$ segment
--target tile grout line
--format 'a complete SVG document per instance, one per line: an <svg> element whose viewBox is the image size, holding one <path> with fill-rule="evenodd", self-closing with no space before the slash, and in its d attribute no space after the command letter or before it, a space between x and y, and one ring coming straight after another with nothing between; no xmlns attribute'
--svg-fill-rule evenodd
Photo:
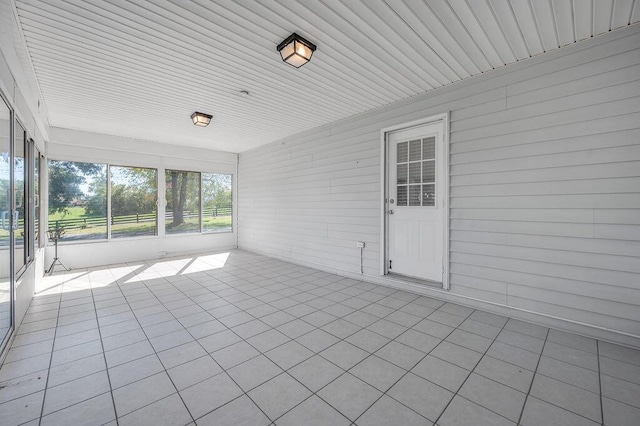
<svg viewBox="0 0 640 426"><path fill-rule="evenodd" d="M292 407L284 413L277 418L276 420L287 414L289 412L294 409L298 406L303 403L310 398L315 395L322 400L322 398L315 392L308 388L302 383L299 382L295 377L291 375L288 371L298 365L304 362L309 358L306 359L290 367L286 370L283 370L283 372L275 376L276 377L285 373L291 378L310 391L311 391L311 395L307 398ZM292 341L296 341L296 343L301 344L295 340L297 339L316 330L322 330L321 327L317 327L311 323L307 323L314 327L314 329L295 338L291 338L287 335L286 335L290 340L282 344L270 349L271 350L276 349L276 348L284 345ZM344 295L348 296L346 300L357 296L346 294L339 290L335 290L328 293L323 296L320 296L313 294L315 296L314 299L323 297L329 294L337 293L339 292ZM341 367L335 364L331 361L323 357L318 353L311 351L315 354L311 357L317 355L321 357L332 364L337 366L339 368L344 371L339 377L343 375L348 371L346 370L345 370ZM371 302L359 309L355 309L345 305L346 306L355 310L352 312L357 312L364 308L365 307L369 306L372 304L377 303L377 301L370 301L363 299L364 300L369 302ZM339 340L335 343L324 349L322 350L325 350L339 343L357 332L356 332L344 338L340 338L337 336L333 336L338 338ZM271 329L277 330L277 327L287 324L296 320L299 319L306 323L307 322L301 319L303 318L297 317L296 318L292 320L279 325L276 327L271 327ZM411 303L418 298L420 297L418 296L411 301L407 301L406 303L395 309L392 313L397 311L401 309L403 307ZM330 404L327 404L331 407L350 421L352 421L350 419L343 414ZM256 349L260 352L260 354L264 356L272 362L273 362L269 357L265 355L265 353L254 347ZM271 290L271 292L275 292L276 293L284 298L291 298L288 296L284 296L280 294L277 290ZM382 296L378 301L383 299L387 297L393 297L390 295L384 295L380 294L380 296ZM297 304L298 305L302 304L306 305L306 302L300 301L299 301L295 299L292 300L296 300ZM255 401L248 395L248 392L245 392L245 394L255 405ZM347 287L348 288L352 287L362 281L356 280L356 284L352 284L351 286ZM356 326L360 327L360 330L366 329L366 327L363 327L356 324L353 325ZM296 294L307 293L309 293L307 291L303 290ZM239 337L248 344L253 347L249 342L246 342L246 340L240 336L237 337ZM382 318L378 317L378 319L373 323L375 323L382 319L386 317L386 316ZM337 379L337 378L326 384L323 388L325 387ZM336 319L331 321L332 322L339 319L341 319L344 317L336 317ZM364 290L359 293L360 294L364 293L366 292L371 290ZM262 302L271 306L273 306L271 303L267 302ZM285 311L274 306L279 311L280 311L284 312ZM252 388L252 390L258 387L264 383L261 384L256 386L257 387ZM321 287L332 284L333 283L328 283ZM294 287L291 285L287 285L288 288ZM249 360L245 361L246 362L250 361L250 360L256 358L254 357ZM394 294L398 291L394 291L394 292L390 294ZM321 309L316 309L316 311L321 311ZM256 404L261 411L263 410ZM219 296L221 297L225 300L224 296ZM228 302L230 303L235 306L232 302ZM334 304L337 303L341 303L339 302L334 302ZM387 316L392 314L390 312ZM269 415L266 417L270 419ZM410 330L410 327L406 328ZM403 301L405 300L397 299ZM346 320L344 320L348 322L350 321ZM282 369L279 365L278 367ZM225 371L226 372L227 371L223 369L223 371ZM313 300L313 299L309 299L309 300ZM259 333L257 334L261 334L263 333ZM340 279L338 282L341 281ZM239 291L242 292L240 289ZM243 292L243 293L248 294L244 292ZM259 321L259 318L255 318L258 319ZM233 333L233 330L229 330L232 331ZM243 364L241 363L242 364L237 364L239 365ZM274 379L272 378L273 379L268 379L270 380ZM371 352L370 355L372 355ZM261 287L264 288L266 287ZM327 333L330 334L332 333ZM382 336L385 337L387 336ZM348 343L350 342L345 342ZM227 404L222 404L225 405Z"/></svg>
<svg viewBox="0 0 640 426"><path fill-rule="evenodd" d="M547 327L547 331L542 349L539 356L529 388L526 394L525 400L520 413L517 424L520 425L523 417L525 408L528 401L533 384L536 379L536 376L539 366L541 360L548 340L549 334L551 329Z"/></svg>
<svg viewBox="0 0 640 426"><path fill-rule="evenodd" d="M436 425L443 415L447 410L464 385L474 372L474 371L485 356L488 356L487 353L489 350L497 340L497 339L504 329L509 321L505 316L506 320L500 329L500 330L492 340L490 344L476 363L467 376L458 388L450 400L434 422ZM473 313L479 310L475 309L465 320L469 318ZM494 412L486 407L481 406L483 408L489 411ZM459 325L451 332L452 333L458 329ZM503 415L493 412L498 415L506 419ZM466 399L462 395L458 395L462 398ZM480 406L481 405L471 401L471 402Z"/></svg>
<svg viewBox="0 0 640 426"><path fill-rule="evenodd" d="M114 281L120 290L126 303L133 314L136 322L137 322L142 332L145 336L148 342L162 366L165 374L166 374L182 402L190 417L192 422L195 422L195 420L189 409L187 407L174 382L168 373L166 368L158 355L156 348L151 343L150 339L139 320L139 319L135 314L135 312L122 289L120 285L111 271L111 267L109 266L110 273L113 275ZM144 286L163 307L163 308L167 309L164 304L156 295L153 291L147 284L143 279L140 281ZM133 413L137 411L161 400L166 398L172 395L168 395L158 400L150 402L150 403L137 408L134 410L126 414L127 415ZM131 267L131 272L129 272L135 276L138 275L133 267ZM134 383L152 376L152 375L140 379L133 382ZM168 283L173 287L175 287L172 283ZM123 387L127 386L132 383L121 386ZM118 417L115 418L119 423ZM168 310L166 311L170 312L173 317L173 314ZM150 269L148 265L146 269ZM115 400L114 402L114 410L115 408ZM108 371L108 365L107 367L107 373Z"/></svg>
<svg viewBox="0 0 640 426"><path fill-rule="evenodd" d="M292 366L287 370L284 371L297 382L310 391L311 391L311 395L292 407L276 419L277 420L281 418L294 409L312 397L316 396L337 412L344 417L350 422L355 423L355 421L353 421L323 398L318 394L321 390L325 388L337 380L341 377L348 373L354 367L370 357L374 355L374 354L351 343L345 340L358 332L363 330L367 330L376 334L378 334L371 330L368 330L368 327L376 323L390 315L398 311L407 305L419 298L419 296L412 300L413 301L408 301L404 304L397 308L392 312L388 314L384 317L379 317L362 311L362 309L371 305L377 303L377 301L371 301L366 305L359 309L356 309L351 313L360 312L373 316L376 316L378 319L372 323L364 327L357 324L352 323L347 320L343 320L350 323L360 328L361 329L343 338L333 335L332 335L340 340L331 345L323 349L321 352L342 342L350 344L359 349L369 353L369 355L364 358L357 363L349 369L345 369L340 366L336 364L332 361L315 352L313 356L302 361ZM334 365L344 372L323 386L315 392L310 389L302 383L295 377L287 372L291 369L294 368L309 359L316 355L321 357L321 358ZM371 405L364 410L364 412L359 415L358 418L372 406L376 402L386 394L384 391L381 396L376 399ZM312 332L316 330L321 330L329 334L332 334L327 332L320 327L316 327L315 329L302 335L297 337L301 337ZM357 295L353 296L343 293L339 290L337 290L327 294L331 294L339 292L346 296L350 296L347 300L354 297L357 297ZM380 295L385 296L378 300L378 301L383 299L387 297L393 297L390 295ZM407 330L406 330L398 336L396 338L403 334L407 331L411 329L411 327L407 327ZM362 294L371 290L364 290L358 294ZM384 345L385 346L396 339L389 339L391 340ZM368 383L363 381L365 383L373 388L377 390L377 389ZM363 380L354 375L357 379L362 381ZM397 324L398 323L388 320L387 321ZM345 316L335 319L343 319ZM403 375L398 381L405 376ZM341 302L333 302L339 304ZM306 302L299 302L304 304ZM352 313L344 315L347 316ZM386 336L380 336L387 338ZM317 296L320 297L325 297L323 296ZM361 300L366 300L365 298ZM397 299L403 301L405 300ZM359 282L359 280L355 280ZM348 307L350 306L344 305ZM420 415L419 413L416 414Z"/></svg>
<svg viewBox="0 0 640 426"><path fill-rule="evenodd" d="M248 394L248 393L243 390L237 383L227 372L227 370L222 367L211 355L200 343L191 333L187 328L183 326L179 319L171 312L171 309L167 308L164 302L161 301L153 290L154 289L150 288L144 280L141 281L144 285L151 293L156 300L173 316L175 320L179 322L183 328L194 340L207 354L221 369L221 372L213 376L212 377L214 377L224 372L236 385L242 391L242 395L237 396L239 397L234 398L231 400L211 411L204 414L200 418L226 405L234 401L242 396L247 396L258 408L269 419L271 419L261 410L263 409L259 407L259 405L254 402ZM177 290L177 292L181 294L191 301L193 303L202 309L206 312L209 312L203 308L199 305L199 303L194 301L191 296L189 296L177 287L176 287L174 283L168 282L171 286ZM167 372L167 375L176 389L176 390L184 405L187 410L192 418L194 422L195 420L183 399L182 396L173 382L173 381L168 373L166 368L164 368L164 371ZM219 321L216 317L212 315L213 319L218 321L219 322L229 331L230 331L240 338L242 342L243 341L253 347L253 346L248 343L245 339L238 335L230 328L223 323ZM201 282L194 281L195 284L206 289L212 294L215 294L215 292L207 288L200 283ZM246 312L240 308L239 308L233 304L234 303L227 301L224 297L216 295L217 297L221 298L227 302L229 304L237 308L237 309L241 309L242 312ZM211 378L211 377L210 377L205 379L190 386L189 387L197 385L198 383L202 383L202 382ZM154 353L158 356L158 354L155 348L152 344L153 350L154 348ZM223 282L221 282L230 288L234 288L233 287ZM228 345L223 348L217 349L220 350L232 345ZM208 276L210 280L212 278L217 280L216 278ZM158 357L161 363L164 366L160 357ZM146 337L146 332L144 332L144 327L142 330ZM150 342L149 338L147 336L147 340ZM230 314L228 315L224 315L227 316L232 315L234 314ZM251 316L255 319L258 319L256 318L249 314ZM263 353L258 350L261 354ZM237 291L241 292L240 290ZM142 327L141 323L140 326ZM252 359L256 357L251 358ZM223 290L218 290L221 291ZM262 302L265 303L267 302ZM223 318L225 317L220 317ZM237 324L240 325L242 324ZM213 333L216 334L218 333ZM235 342L238 343L240 342ZM172 348L167 348L170 349ZM248 361L251 359L247 360ZM191 361L186 361L189 362ZM139 407L142 408L144 407Z"/></svg>
<svg viewBox="0 0 640 426"><path fill-rule="evenodd" d="M243 273L242 276L231 273L228 275L232 275L230 276L234 277L238 279L232 279L233 283L229 284L225 281L224 282L224 277L220 278L220 277L213 276L205 273L206 277L205 276L199 277L198 278L200 281L193 279L191 279L190 283L189 281L190 287L187 289L183 291L183 290L178 289L178 287L179 283L176 283L172 281L167 280L166 277L153 277L148 279L150 279L163 278L165 281L161 287L163 288L158 288L150 287L143 279L141 282L148 291L150 292L151 296L149 299L154 298L158 301L160 305L162 305L164 309L167 309L167 310L172 317L173 315L174 320L181 324L182 328L189 333L194 340L199 343L198 340L200 339L195 339L189 330L184 326L180 320L180 319L188 316L190 315L184 315L183 317L179 318L171 311L182 308L180 306L172 308L173 309L168 309L166 304L159 298L165 296L162 294L158 295L157 293L156 295L156 291L161 292L165 290L165 289L168 290L170 289L168 287L164 287L164 284L166 284L169 286L171 286L171 288L176 290L176 294L179 293L183 295L187 298L193 303L205 312L209 314L211 316L211 320L218 320L218 318L213 315L207 310L203 309L199 304L193 300L193 298L198 296L198 294L193 295L195 290L196 292L197 288L201 288L206 289L208 293L205 294L214 294L217 298L224 300L227 304L235 307L241 310L237 313L242 312L246 313L253 318L255 319L251 320L242 323L236 324L233 327L233 328L238 327L242 325L255 320L256 321L260 321L260 322L269 326L269 329L257 334L251 336L246 339L240 336L231 328L225 325L224 323L220 322L225 328L226 330L230 331L239 337L240 341L243 341L252 347L254 346L247 342L247 339L249 339L252 337L254 337L263 333L265 333L271 330L274 330L279 331L276 327L272 327L268 324L264 323L261 318L263 317L257 317L253 315L248 313L246 309L240 308L235 304L238 303L242 302L246 300L251 300L249 299L237 300L234 302L231 301L226 298L234 295L242 293L252 299L255 299L261 302L261 304L271 306L275 309L278 309L274 313L278 312L282 312L289 313L285 310L291 307L299 306L301 305L308 306L314 310L312 313L306 314L302 316L298 316L291 314L294 318L292 320L282 324L279 324L278 327L280 327L281 326L297 320L301 320L306 323L306 321L301 317L305 317L304 316L319 312L323 312L333 316L336 318L329 322L331 322L339 320L343 320L348 322L351 323L347 320L342 319L349 314L340 316L337 316L328 312L324 311L324 309L319 309L315 306L307 303L315 299L318 299L325 298L330 295L339 293L347 297L347 298L343 300L343 301L351 299L359 296L370 291L373 291L370 289L363 289L362 287L358 287L359 290L363 290L359 293L354 295L355 294L343 293L342 291L349 288L354 288L355 291L355 287L359 285L360 282L365 283L367 282L356 280L355 281L354 283L346 284L344 284L349 286L339 290L335 290L331 289L332 290L328 293L322 294L311 293L312 290L301 290L293 295L287 296L280 293L280 291L288 289L295 288L300 284L304 286L307 284L310 284L314 282L315 281L321 281L320 287L323 288L330 285L334 284L341 281L342 280L326 282L322 281L322 280L326 279L324 277L320 277L314 280L309 281L303 280L302 282L294 284L291 284L291 282L296 280L299 278L304 278L304 276L300 277L291 277L291 279L288 279L284 281L286 282L274 281L276 277L265 277L269 282L268 284L264 286L260 286L259 284L255 284L254 282L253 286L248 286L253 288L249 289L248 291L247 289L243 290L239 290L239 289L233 286L237 284L240 288L240 286L247 286L252 283L249 282L256 279L261 276L256 272L254 272L255 269L254 264L255 262L251 264L252 267L248 269L246 268L239 268L239 270L241 273L246 271L246 273ZM269 292L272 292L277 294L282 297L281 298L280 300L287 299L291 299L291 300L296 302L296 304L295 305L284 308L278 308L272 305L271 303L277 302L279 300L271 300L271 302L265 302L260 299L258 299L259 295L258 297L252 295L247 292L249 291L256 290L259 288L267 289L271 286L273 286L278 288L278 290L269 290ZM338 337L338 341L334 344L336 344L342 341L343 341L347 342L345 343L354 344L349 342L345 339L347 339L353 335L363 330L367 330L374 333L378 334L378 333L372 330L368 330L368 327L378 322L382 319L386 319L387 317L391 315L395 312L403 310L402 309L402 308L412 303L417 299L419 298L419 296L410 301L407 301L403 299L396 299L401 301L406 302L401 306L395 309L393 312L389 313L383 317L379 317L376 315L374 315L377 319L372 323L365 326L364 327L357 324L353 324L358 327L358 331L356 331L356 333L351 333L350 335L343 338L341 338L330 333L328 333L335 337ZM229 294L225 296L219 296L212 290L208 287L202 284L202 280L210 280L208 279L214 280L217 282L221 283L219 284L224 284L229 289L233 289L237 291L235 293ZM381 298L374 301L373 301L366 299L361 299L369 302L368 304L358 309L355 309L348 305L343 305L349 307L350 309L354 309L353 312L362 312L367 314L369 313L362 310L371 305L376 304L382 300L383 299L389 297L394 297L390 294L394 294L398 292L400 290L397 290L393 293L389 294L375 293L378 295L382 296ZM317 330L320 330L324 332L328 332L324 330L321 328L330 323L324 324L323 325L319 327L314 324L308 323L309 324L314 328L312 330L302 334L303 335L297 336L294 338L292 338L288 335L286 335L289 340L281 345L278 346L278 347L293 341L297 342L298 344L302 344L296 340L303 336L304 336ZM598 370L600 386L600 395L601 413L601 417L603 417L602 404L603 404L602 399L603 401L602 392L601 376L600 367L600 362L599 349L599 345L597 349L598 363ZM457 390L454 394L454 398L457 395L460 390L464 385L464 384L468 379L471 374L472 374L479 363L485 356L490 357L489 355L486 355L487 351L490 349L491 345L489 345L489 347L484 353L480 359L478 363L477 362L475 367L473 367L473 368L463 383L458 388L458 392ZM535 376L536 374L540 374L542 373L538 373L538 370L541 360L542 355L543 357L542 352L541 352L538 358L538 362L536 366L536 368L534 372L534 378L533 378L531 383L529 386L529 391L528 391L526 396L529 397L530 392L532 388L533 382L535 380ZM385 345L391 343L389 342L395 341L401 336L405 334L408 330L413 330L413 328L415 325L408 327L403 324L400 324L390 320L386 320L389 321L390 321L394 324L397 324L403 326L401 327L406 327L406 331L405 329L400 335L395 337L394 339L390 339ZM314 296L313 299L310 299L302 301L295 299L292 297L291 296L299 295L300 294L304 294L302 293L307 294L310 296ZM432 336L440 340L440 343L439 341L438 346L441 342L446 340L451 334L452 333L459 329L461 330L463 329L459 328L462 323L461 322L458 326L454 327L454 329L445 337L441 339L440 338L436 336ZM252 398L248 397L247 392L244 392L241 387L240 389L243 391L243 394L231 400L226 403L221 405L221 406L216 408L216 410L226 405L231 402L236 400L244 395L247 395L247 396L251 401L251 399ZM56 320L56 322L59 322L60 316L60 307L62 304L62 297L63 296L59 295L58 306L58 314ZM365 358L357 363L355 364L357 365L364 361L365 360L370 358L372 356L370 355L375 355L375 351L370 353L368 349L364 349L368 354ZM123 297L125 301L129 307L130 313L131 311L135 318L137 320L138 320L138 319L125 296L123 293ZM277 418L279 419L287 413L306 401L308 398L306 399L305 399L300 403L296 405L292 408L283 414L279 417ZM388 390L392 388L397 382L407 375L408 372L411 372L411 369L409 369L401 376L399 380L394 383L394 385L390 386ZM289 374L290 369L295 367L295 365L291 367L290 367L286 370L284 370L282 371L287 373L289 377L291 377L295 380L297 381L298 380L294 378L296 377L291 376L290 372ZM49 375L51 367L51 362L53 355L53 347L52 349L52 353L50 359L49 366L49 370L47 378L47 386L48 384ZM97 313L97 308L95 305L96 301L95 299L95 295L93 292L93 287L92 289L92 293L94 309L96 310L96 315ZM523 408L520 414L520 422L521 420L524 412L524 408L526 404L527 399L526 400L525 398L525 403L523 404ZM549 334L549 330L547 330L547 337L546 335L545 341L543 345L543 351L545 346L546 345ZM43 395L43 407L41 407L41 416L40 421L42 421L42 415L44 408L44 399L45 397ZM166 303L171 306L171 302L176 302L180 300L181 299L177 299L175 300L168 300ZM145 334L146 340L150 343L149 337L147 336L145 330L144 332L144 328L141 328L141 330ZM337 377L342 377L344 374L344 372L350 372L353 367L356 367L354 366L347 370L346 369L345 371ZM422 360L432 352L435 348L434 348L422 357L421 360ZM55 344L55 339L57 335L57 330L58 326L56 323L56 330L54 333L54 342ZM102 343L102 334L100 330L100 327L98 327L98 330L100 335L101 345ZM442 415L446 410L449 404L448 404L446 408L441 412L439 418L438 416L438 421ZM343 304L340 302L334 301L330 299L326 299L331 301L335 304ZM470 314L465 317L465 321L470 318L471 315L475 310ZM319 351L317 354L314 350L311 350L313 354L312 357L316 355L319 355ZM209 352L205 349L203 348L209 357L213 358ZM428 317L429 316L422 317L418 315L415 316L420 317L421 317L421 320L427 319ZM416 332L420 332L425 334L431 336L431 335L427 333L423 332L419 330L415 330ZM253 359L256 357L252 358L251 358L238 365L242 365L244 362L248 362ZM103 356L105 356L104 345L102 345L102 348ZM158 356L158 352L153 347L154 351L154 353L157 357ZM298 273L292 269L291 272L294 275ZM260 355L264 355L264 353L260 350L258 350L258 351ZM312 397L312 396L317 394L316 392L312 392L312 393L309 398ZM153 265L146 265L148 269L149 268L153 268ZM221 368L222 371L226 373L229 370L225 370L224 368ZM498 335L495 336L493 340L495 342L499 334L498 332ZM443 304L439 306L441 307L442 306L447 302L439 301ZM501 331L504 329L507 323L506 323L504 324L503 325ZM219 291L218 292L226 290L227 289L220 289L215 291ZM132 293L132 296L138 294L143 294L141 293ZM334 409L336 408L331 405L332 404L327 404ZM139 326L142 327L142 326L139 321L137 321L138 323ZM505 345L513 346L508 343L505 343ZM75 315L77 314L75 314L69 314L67 315L64 316ZM387 394L387 392L383 392L383 396ZM133 411L136 411L144 407L141 407L135 410ZM170 293L166 295L171 297L171 293ZM117 333L116 335L125 333L127 332L122 332L124 333ZM470 332L468 332L475 335L477 333ZM518 346L514 346L515 347L521 349L523 349ZM254 277L250 276L249 275L254 274L255 275ZM115 282L118 287L119 287L119 283ZM168 350L174 348L175 348L175 346L171 348L166 349ZM288 275L283 275L283 277L288 277ZM285 288L284 289L279 286L285 286ZM406 313L412 315L414 315L408 312L404 312ZM167 370L168 369L164 368L164 371L167 372ZM147 299L142 299L139 301L143 301ZM464 348L469 349L469 348L465 347L467 346L463 346ZM438 310L440 308L437 308L434 312ZM217 349L220 350L225 349L223 348ZM229 369L234 368L237 366L234 366ZM111 387L110 379L109 377L109 382ZM407 406L401 403L399 404L401 404L406 407ZM144 307L140 308L137 309L144 309ZM229 345L224 347L226 348L227 347L232 345ZM512 364L505 361L503 361L509 364ZM407 407L407 409L412 410L413 412L413 410ZM217 333L214 333L210 335L214 335ZM230 379L234 381L235 384L235 380L233 380L233 378ZM258 408L262 411L259 406L258 405ZM363 412L366 412L370 407L369 408ZM206 414L205 415L212 413L210 412ZM117 315L118 313L114 314L112 315ZM229 315L233 315L233 313L231 314L227 314ZM161 324L163 322L161 322L157 324ZM82 331L78 332L76 333L81 333ZM276 348L274 348L269 349L272 350ZM331 361L327 360L327 361L331 363ZM489 378L487 379L491 380L493 379ZM479 335L482 337L485 337L481 335ZM106 362L106 357L105 359L105 364ZM46 385L45 387L45 392L46 390ZM113 392L112 394L112 399L113 397ZM382 396L381 397L377 399L379 400ZM272 274L268 274L266 275L270 275ZM331 274L329 275L333 275L335 274ZM152 315L154 314L150 314L148 315ZM170 321L172 320L168 320L166 321ZM450 342L453 344L456 344L454 343ZM566 346L564 345L560 344L563 346ZM127 346L129 345L125 345L125 347ZM418 361L418 363L420 362L422 361ZM417 363L413 366L417 365ZM439 385L435 384L438 386L441 386ZM115 406L114 404L114 408L115 410ZM386 336L382 336L385 337L386 339ZM357 345L354 346L358 347ZM376 349L379 350L380 348ZM333 382L328 382L330 383L334 382L332 381ZM330 347L334 345L329 346ZM324 350L328 348L323 349ZM470 349L470 350L474 350L472 349ZM297 365L301 363L296 364ZM281 375L282 373L282 372L280 373ZM369 384L366 382L365 382L365 383ZM150 404L145 405L146 406ZM572 412L569 410L568 410L568 411ZM267 418L269 418L268 415ZM350 422L352 421L350 420L349 420ZM193 287L191 287L192 286L193 284ZM437 300L439 299L434 299ZM385 306L387 305L382 305ZM326 306L325 309L327 308ZM97 319L97 314L96 317ZM223 318L225 317L220 317ZM197 325L199 324L194 324ZM206 337L208 336L203 336ZM240 342L235 342L238 343ZM178 347L180 346L179 344ZM179 364L182 365L184 364ZM340 368L342 369L341 366ZM352 374L354 373L349 373ZM338 378L334 379L335 380ZM427 380L429 379L424 379ZM175 383L174 386L175 388ZM325 385L326 386L329 384ZM184 400L183 403L184 405ZM450 400L449 403L451 402ZM116 419L117 421L117 416ZM262 263L264 263L263 261ZM248 275L246 274L250 274ZM204 294L206 293L202 293ZM268 294L267 292L266 294ZM281 304L280 306L282 306ZM250 307L249 309L251 309ZM445 310L444 312L446 312ZM369 315L371 315L370 313ZM430 313L429 315L431 315ZM225 316L227 316L226 314ZM206 320L205 322L207 322ZM446 325L445 323L444 325ZM76 346L75 344L74 346ZM200 346L202 346L201 344ZM71 347L73 347L72 345ZM571 347L570 345L569 347ZM308 347L307 349L309 349ZM524 348L523 350L525 350ZM258 356L257 354L256 356ZM324 357L323 359L325 359ZM134 359L133 361L135 361ZM130 360L129 362L131 362ZM302 362L304 362L303 360ZM514 363L513 365L515 365ZM84 375L83 377L85 377ZM206 378L205 380L207 380ZM360 380L362 380L361 378ZM198 383L200 383L199 381ZM258 386L260 386L259 384ZM302 386L304 386L303 384ZM72 405L74 405L73 403ZM257 406L257 404L255 405ZM561 406L560 408L562 408ZM340 414L342 414L341 412ZM256 264L257 266L257 263ZM402 311L403 312L405 311ZM437 345L436 346L437 348ZM215 359L214 360L215 362ZM227 374L228 376L228 373ZM277 378L277 375L276 376ZM236 384L237 386L237 383ZM186 404L185 405L186 407ZM192 418L193 420L193 417Z"/></svg>
<svg viewBox="0 0 640 426"><path fill-rule="evenodd" d="M596 352L598 364L598 376L599 392L599 396L601 415L601 424L604 426L604 412L603 405L602 380L602 375L600 362L599 345L599 341L600 340L596 339Z"/></svg>
<svg viewBox="0 0 640 426"><path fill-rule="evenodd" d="M60 316L60 306L62 302L62 295L64 294L63 290L66 279L62 284L59 295L58 306L58 314L56 318L56 325L54 329L53 341L51 351L50 357L45 384L42 401L42 404L38 421L39 426L42 424L42 421L46 399L47 392L49 379L52 365L53 355L55 348L55 342L57 333L58 323Z"/></svg>
<svg viewBox="0 0 640 426"><path fill-rule="evenodd" d="M104 345L102 339L102 334L98 317L98 312L95 303L94 291L93 284L91 280L90 274L88 274L89 278L89 282L91 291L91 295L93 302L94 311L96 319L96 323L100 341L104 363L105 369L105 374L106 374L109 386L109 393L111 397L111 401L114 411L116 425L119 425L118 415L114 397L113 394L113 388L111 383L111 379L109 374L108 367Z"/></svg>

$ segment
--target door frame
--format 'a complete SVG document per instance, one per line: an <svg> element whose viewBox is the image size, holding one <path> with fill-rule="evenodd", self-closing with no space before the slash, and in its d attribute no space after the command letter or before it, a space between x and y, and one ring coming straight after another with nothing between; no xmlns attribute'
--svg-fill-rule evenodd
<svg viewBox="0 0 640 426"><path fill-rule="evenodd" d="M388 218L387 211L389 207L387 203L388 195L388 162L387 135L392 132L420 126L438 123L442 123L443 127L442 156L441 161L444 169L443 196L443 232L442 288L446 290L450 289L449 278L449 245L450 223L450 211L449 194L450 190L449 131L450 112L446 112L421 119L384 128L380 130L381 175L380 224L380 234L381 238L380 251L380 275L385 276L388 272Z"/></svg>

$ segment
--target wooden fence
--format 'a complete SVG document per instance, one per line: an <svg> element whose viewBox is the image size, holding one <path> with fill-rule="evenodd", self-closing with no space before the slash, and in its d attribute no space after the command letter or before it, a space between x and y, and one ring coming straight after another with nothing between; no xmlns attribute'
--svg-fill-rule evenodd
<svg viewBox="0 0 640 426"><path fill-rule="evenodd" d="M49 229L64 228L65 230L84 229L94 227L106 226L107 221L106 217L94 217L76 218L49 220ZM156 212L147 213L130 215L111 216L111 225L119 225L156 222ZM202 210L203 217L207 217L230 216L232 210L231 206L222 206ZM193 218L199 218L199 212L184 211L184 219ZM173 213L168 211L165 215L165 220L170 221L173 219Z"/></svg>

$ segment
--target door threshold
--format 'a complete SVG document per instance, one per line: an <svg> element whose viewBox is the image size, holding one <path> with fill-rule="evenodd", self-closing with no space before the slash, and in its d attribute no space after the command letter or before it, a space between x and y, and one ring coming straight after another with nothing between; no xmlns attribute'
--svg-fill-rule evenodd
<svg viewBox="0 0 640 426"><path fill-rule="evenodd" d="M386 279L396 281L405 282L415 284L441 289L443 288L443 284L441 282L433 281L425 279L417 278L399 274L389 272L381 278Z"/></svg>

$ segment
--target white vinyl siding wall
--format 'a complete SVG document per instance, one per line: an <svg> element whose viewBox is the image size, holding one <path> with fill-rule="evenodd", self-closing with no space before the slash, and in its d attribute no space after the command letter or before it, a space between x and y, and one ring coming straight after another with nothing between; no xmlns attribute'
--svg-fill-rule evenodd
<svg viewBox="0 0 640 426"><path fill-rule="evenodd" d="M239 161L239 247L278 257L358 274L361 256L355 241L365 241L364 274L377 277L380 267L380 129L450 111L450 293L594 326L593 335L640 346L640 144L640 27L636 25L492 72L241 154ZM620 332L607 335L606 328Z"/></svg>

